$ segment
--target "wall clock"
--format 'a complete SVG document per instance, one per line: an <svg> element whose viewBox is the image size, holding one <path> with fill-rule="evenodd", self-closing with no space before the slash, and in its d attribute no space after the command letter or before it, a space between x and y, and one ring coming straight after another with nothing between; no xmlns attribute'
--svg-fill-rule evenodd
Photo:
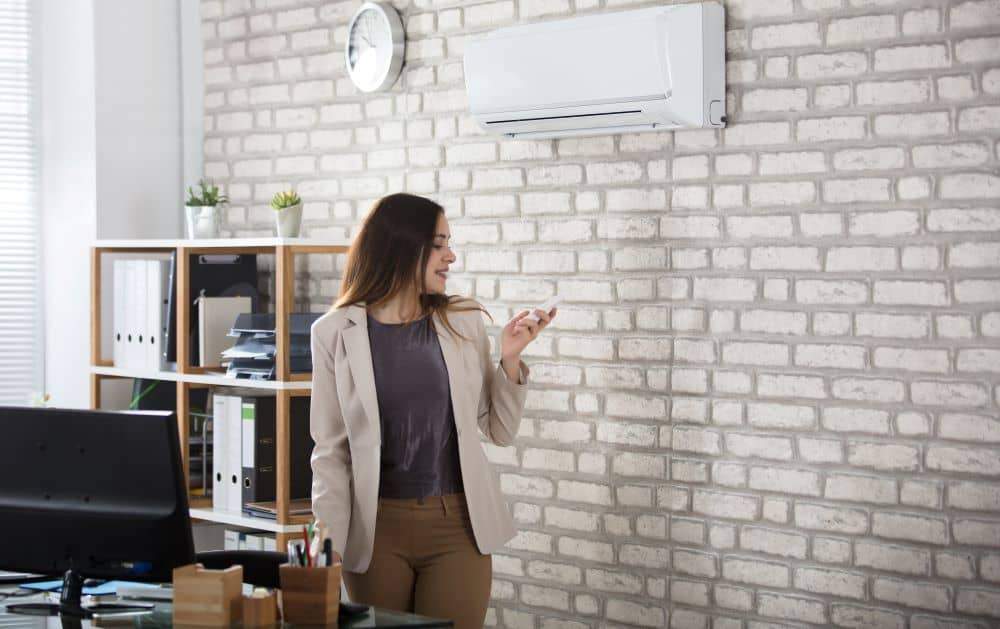
<svg viewBox="0 0 1000 629"><path fill-rule="evenodd" d="M387 89L394 83L400 72L403 62L405 47L403 25L398 13L392 6L384 2L364 2L352 18L348 28L348 34L346 46L346 59L349 76L357 88L365 92L381 91Z"/></svg>

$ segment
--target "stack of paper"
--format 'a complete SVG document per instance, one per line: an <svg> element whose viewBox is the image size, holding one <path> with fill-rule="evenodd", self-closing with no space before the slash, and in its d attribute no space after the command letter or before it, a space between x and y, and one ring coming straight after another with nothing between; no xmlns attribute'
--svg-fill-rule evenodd
<svg viewBox="0 0 1000 629"><path fill-rule="evenodd" d="M238 316L228 335L237 339L234 345L223 352L223 358L229 361L227 376L238 378L257 380L273 380L275 371L274 357L276 352L275 337L275 321L273 313L243 313Z"/></svg>
<svg viewBox="0 0 1000 629"><path fill-rule="evenodd" d="M262 502L252 502L244 504L244 511L246 514L269 519L276 519L277 511L277 503L274 501L266 501ZM312 503L311 499L298 499L289 501L289 515L309 515L312 511Z"/></svg>
<svg viewBox="0 0 1000 629"><path fill-rule="evenodd" d="M234 345L222 354L225 360L230 361L227 376L245 379L273 380L275 376L275 313L242 313L237 318L228 335L238 338ZM290 319L289 343L290 361L290 372L295 373L308 373L312 371L310 338L310 330L312 323L320 317L322 313L292 313Z"/></svg>

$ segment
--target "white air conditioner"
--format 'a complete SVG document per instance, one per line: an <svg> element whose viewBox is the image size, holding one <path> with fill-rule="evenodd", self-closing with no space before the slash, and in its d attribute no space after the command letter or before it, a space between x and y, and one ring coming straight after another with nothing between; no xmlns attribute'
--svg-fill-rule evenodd
<svg viewBox="0 0 1000 629"><path fill-rule="evenodd" d="M543 138L696 127L721 127L725 125L725 35L723 6L717 2L703 2L587 16L499 29L468 42L464 58L464 71L471 112L484 130L514 138Z"/></svg>

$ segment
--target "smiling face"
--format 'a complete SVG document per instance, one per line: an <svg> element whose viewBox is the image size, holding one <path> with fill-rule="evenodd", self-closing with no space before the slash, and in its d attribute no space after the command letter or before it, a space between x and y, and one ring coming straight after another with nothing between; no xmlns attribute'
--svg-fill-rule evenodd
<svg viewBox="0 0 1000 629"><path fill-rule="evenodd" d="M442 211L438 216L434 237L427 262L423 285L425 293L434 294L444 294L450 264L456 260L456 256L450 247L450 233L447 219Z"/></svg>

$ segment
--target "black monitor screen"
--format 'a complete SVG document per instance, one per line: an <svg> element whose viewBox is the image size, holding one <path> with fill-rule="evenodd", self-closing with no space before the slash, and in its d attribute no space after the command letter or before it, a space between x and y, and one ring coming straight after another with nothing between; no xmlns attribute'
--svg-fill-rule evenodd
<svg viewBox="0 0 1000 629"><path fill-rule="evenodd" d="M61 575L70 569L86 577L169 582L174 567L194 562L194 551L175 414L155 411L119 412L12 407L0 407L0 569Z"/></svg>

